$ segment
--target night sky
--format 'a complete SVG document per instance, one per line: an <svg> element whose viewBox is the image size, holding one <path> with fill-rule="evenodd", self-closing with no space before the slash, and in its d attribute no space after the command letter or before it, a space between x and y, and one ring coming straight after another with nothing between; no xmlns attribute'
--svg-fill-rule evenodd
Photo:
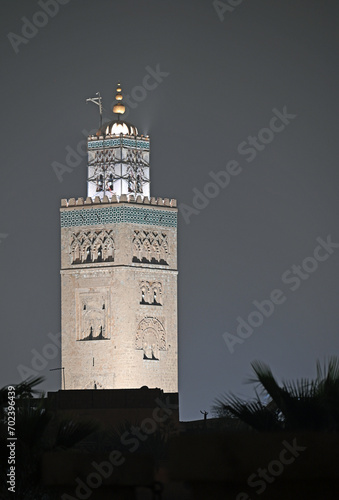
<svg viewBox="0 0 339 500"><path fill-rule="evenodd" d="M208 0L70 0L56 1L2 0L1 30L2 84L0 256L1 268L1 386L21 381L22 367L37 368L34 359L60 330L60 246L59 207L61 198L86 196L86 157L82 151L58 180L53 164L66 164L67 151L81 149L85 133L98 127L98 108L85 100L99 91L103 97L105 121L111 118L116 83L120 79L125 96L129 95L128 120L151 138L151 196L177 198L180 207L178 234L179 281L179 372L180 416L182 420L201 418L200 409L209 411L214 399L226 391L247 395L253 391L244 383L253 360L267 361L278 378L314 377L316 361L338 353L338 272L339 268L338 189L338 3L334 0L234 0L215 2ZM60 357L52 348L49 359L36 372L45 376L44 391L60 389L60 372L49 370L60 366ZM41 16L43 4L50 13ZM144 78L155 72L157 80ZM215 187L215 175L223 187ZM146 81L155 88L144 89ZM257 311L264 306L266 316Z"/></svg>

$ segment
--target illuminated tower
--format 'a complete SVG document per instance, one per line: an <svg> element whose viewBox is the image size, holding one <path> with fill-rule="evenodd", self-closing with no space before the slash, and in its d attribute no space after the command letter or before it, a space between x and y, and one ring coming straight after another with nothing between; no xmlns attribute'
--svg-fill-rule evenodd
<svg viewBox="0 0 339 500"><path fill-rule="evenodd" d="M136 127L122 120L125 109L122 103L121 86L118 86L114 111L118 118L100 127L96 135L88 137L88 197L61 201L61 265L62 365L64 369L66 389L92 389L137 388L144 386L161 388L166 392L178 392L177 361L177 211L175 200L150 197L149 138L138 134ZM98 103L101 111L101 97L90 100Z"/></svg>
<svg viewBox="0 0 339 500"><path fill-rule="evenodd" d="M117 119L101 127L97 133L88 143L88 197L98 196L102 199L105 195L110 199L114 195L128 194L150 196L149 147L149 137L138 134L137 128L131 124L120 119L125 112L125 107L122 103L123 98L120 84L118 84L116 96L117 103L113 108L113 112L117 114ZM101 97L99 103L101 111Z"/></svg>

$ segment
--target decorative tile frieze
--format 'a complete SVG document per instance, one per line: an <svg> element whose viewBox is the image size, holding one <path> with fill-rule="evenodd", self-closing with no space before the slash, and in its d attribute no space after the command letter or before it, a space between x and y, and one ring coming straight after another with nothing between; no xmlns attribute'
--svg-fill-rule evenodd
<svg viewBox="0 0 339 500"><path fill-rule="evenodd" d="M136 139L122 138L118 137L118 138L107 139L101 140L88 141L88 149L93 150L98 149L102 149L112 147L117 147L122 146L131 147L135 148L148 150L150 149L150 145L149 141L140 139Z"/></svg>
<svg viewBox="0 0 339 500"><path fill-rule="evenodd" d="M177 227L177 212L155 209L151 209L140 207L131 207L127 206L117 207L113 207L88 208L73 210L64 210L60 212L61 220L61 227L93 226L105 224L118 223L128 223L135 224L152 225L164 227Z"/></svg>

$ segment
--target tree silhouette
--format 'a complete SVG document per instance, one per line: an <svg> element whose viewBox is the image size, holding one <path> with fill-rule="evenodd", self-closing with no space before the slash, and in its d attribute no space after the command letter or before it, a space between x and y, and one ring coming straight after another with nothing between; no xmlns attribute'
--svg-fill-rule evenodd
<svg viewBox="0 0 339 500"><path fill-rule="evenodd" d="M236 418L245 423L253 429L260 431L339 431L339 358L331 357L322 365L318 360L316 367L316 376L315 380L303 379L295 381L284 381L279 385L268 365L257 360L251 364L255 376L248 381L255 384L255 398L249 401L245 401L231 393L215 400L213 411L217 416Z"/></svg>
<svg viewBox="0 0 339 500"><path fill-rule="evenodd" d="M16 420L15 424L16 450L16 479L15 498L24 500L43 500L56 498L54 492L44 486L41 482L41 476L40 469L42 457L45 452L71 449L96 430L97 426L92 422L76 422L71 419L58 420L48 407L48 401L36 387L43 381L43 377L35 377L14 386L16 395ZM8 392L7 387L0 388L0 499L14 498L14 496L8 492L7 475L9 468L8 462L7 433L7 418ZM33 395L38 395L41 397L33 399Z"/></svg>

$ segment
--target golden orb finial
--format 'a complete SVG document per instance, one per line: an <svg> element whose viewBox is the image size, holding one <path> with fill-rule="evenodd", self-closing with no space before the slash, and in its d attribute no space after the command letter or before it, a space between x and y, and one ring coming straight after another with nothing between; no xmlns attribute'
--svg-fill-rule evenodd
<svg viewBox="0 0 339 500"><path fill-rule="evenodd" d="M114 105L113 110L113 112L120 115L120 114L124 114L126 109L124 105L120 102L123 98L122 93L120 82L118 82L116 92L117 92L115 98L118 103Z"/></svg>

